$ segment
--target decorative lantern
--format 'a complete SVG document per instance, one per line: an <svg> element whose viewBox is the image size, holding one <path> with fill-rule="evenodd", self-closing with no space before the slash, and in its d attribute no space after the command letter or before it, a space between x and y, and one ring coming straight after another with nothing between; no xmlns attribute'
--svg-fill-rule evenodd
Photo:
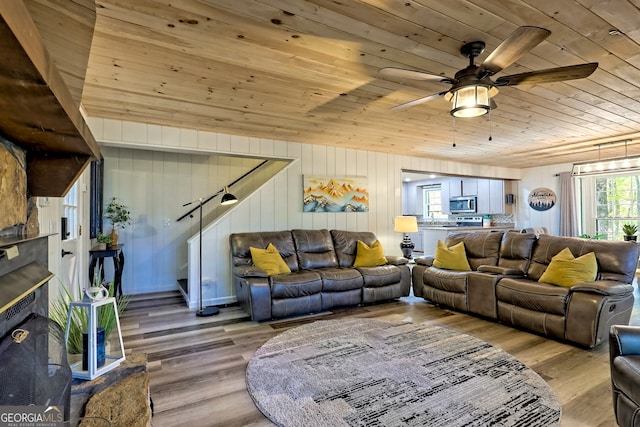
<svg viewBox="0 0 640 427"><path fill-rule="evenodd" d="M68 340L71 321L77 321L77 318L86 319L86 329L83 333L83 360L71 363L72 377L80 379L91 380L117 367L125 359L124 348L115 297L107 297L108 293L104 287L93 287L85 290L82 301L70 302L65 334L65 344ZM114 354L108 354L106 348L106 342L108 338L105 334L105 329L100 326L100 316L113 316L118 336L119 347ZM74 316L74 310L82 311Z"/></svg>

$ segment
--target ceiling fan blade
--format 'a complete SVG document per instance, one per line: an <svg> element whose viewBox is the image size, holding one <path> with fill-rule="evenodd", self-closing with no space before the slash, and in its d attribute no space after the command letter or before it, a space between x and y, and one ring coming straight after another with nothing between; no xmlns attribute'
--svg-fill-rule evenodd
<svg viewBox="0 0 640 427"><path fill-rule="evenodd" d="M453 83L454 80L445 76L435 75L420 71L416 71L392 67L386 67L379 70L379 73L387 76L399 78L428 81L440 82Z"/></svg>
<svg viewBox="0 0 640 427"><path fill-rule="evenodd" d="M390 108L393 110L403 109L424 103L441 97L445 95L448 91L438 93L434 94L424 97L413 100L406 103L400 104Z"/></svg>
<svg viewBox="0 0 640 427"><path fill-rule="evenodd" d="M521 26L497 47L485 60L480 67L480 73L484 72L488 75L493 75L517 61L521 56L531 50L545 39L552 33L548 30L543 28L531 26Z"/></svg>
<svg viewBox="0 0 640 427"><path fill-rule="evenodd" d="M598 63L586 63L577 65L553 68L549 69L529 72L499 77L495 82L495 86L502 86L526 84L532 84L556 82L584 78L592 74L598 66Z"/></svg>
<svg viewBox="0 0 640 427"><path fill-rule="evenodd" d="M498 108L497 104L492 97L490 100L490 109L493 110L497 109Z"/></svg>

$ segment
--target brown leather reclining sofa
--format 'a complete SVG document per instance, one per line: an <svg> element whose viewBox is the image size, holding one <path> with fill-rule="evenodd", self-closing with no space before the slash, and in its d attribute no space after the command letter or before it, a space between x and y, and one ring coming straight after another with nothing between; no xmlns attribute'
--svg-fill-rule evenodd
<svg viewBox="0 0 640 427"><path fill-rule="evenodd" d="M340 306L348 306L389 300L410 295L411 277L406 258L395 256L386 256L388 264L374 267L354 267L358 239L370 246L377 240L375 234L370 232L356 232L337 230L292 230L272 232L237 233L229 235L233 269L233 281L239 303L251 316L252 320L257 321L318 312ZM270 242L274 245L292 272L270 276L252 263L250 248L266 248Z"/></svg>
<svg viewBox="0 0 640 427"><path fill-rule="evenodd" d="M457 271L435 268L431 257L418 258L412 271L413 293L434 303L479 316L591 349L608 340L612 324L628 324L634 300L632 283L638 262L639 250L636 242L593 240L528 233L511 232L494 232L450 233L444 244L449 247L463 241L471 271ZM593 251L597 259L598 269L596 280L567 287L538 282L554 255L568 247L576 258Z"/></svg>

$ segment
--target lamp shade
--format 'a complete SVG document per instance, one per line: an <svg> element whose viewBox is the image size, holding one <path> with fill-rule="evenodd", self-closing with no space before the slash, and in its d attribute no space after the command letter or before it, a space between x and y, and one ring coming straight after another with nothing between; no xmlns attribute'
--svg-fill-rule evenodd
<svg viewBox="0 0 640 427"><path fill-rule="evenodd" d="M490 109L489 97L490 98L489 88L485 86L475 85L460 88L454 92L452 101L453 105L451 111L451 115L462 118L475 117L486 114Z"/></svg>
<svg viewBox="0 0 640 427"><path fill-rule="evenodd" d="M418 232L417 218L414 216L396 216L394 222L394 232L410 233L414 232Z"/></svg>
<svg viewBox="0 0 640 427"><path fill-rule="evenodd" d="M221 205L230 205L238 202L238 200L233 194L229 193L228 187L224 186L224 193L221 199Z"/></svg>

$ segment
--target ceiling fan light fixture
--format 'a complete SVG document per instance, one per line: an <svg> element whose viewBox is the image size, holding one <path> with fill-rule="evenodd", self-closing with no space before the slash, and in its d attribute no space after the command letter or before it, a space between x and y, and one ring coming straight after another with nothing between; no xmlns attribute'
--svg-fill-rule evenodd
<svg viewBox="0 0 640 427"><path fill-rule="evenodd" d="M453 117L466 118L482 116L490 111L490 88L482 85L472 85L470 86L462 87L453 92L452 101L452 108L450 112Z"/></svg>

